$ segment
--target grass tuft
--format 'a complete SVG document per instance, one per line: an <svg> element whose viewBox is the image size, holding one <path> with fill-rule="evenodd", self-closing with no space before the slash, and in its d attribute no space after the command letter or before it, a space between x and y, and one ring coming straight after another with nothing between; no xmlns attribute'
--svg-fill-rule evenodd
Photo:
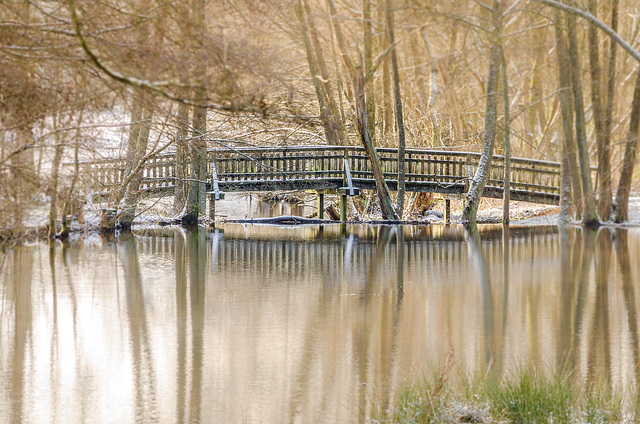
<svg viewBox="0 0 640 424"><path fill-rule="evenodd" d="M491 409L495 417L503 418L510 422L518 424L523 423L571 423L572 409L574 402L573 387L570 380L567 376L559 375L553 378L547 378L532 371L524 371L516 378L503 384L490 383L486 391L491 405Z"/></svg>
<svg viewBox="0 0 640 424"><path fill-rule="evenodd" d="M627 399L627 410L625 410L625 396L611 389L606 382L584 385L570 372L559 372L548 376L533 370L521 370L509 378L497 379L480 376L471 379L459 378L452 381L449 377L453 369L448 360L442 370L429 377L424 377L404 385L392 402L392 406L384 410L374 407L371 422L384 424L465 423L555 423L583 423L596 424L640 422L636 420L640 406L640 395L636 403L633 399Z"/></svg>

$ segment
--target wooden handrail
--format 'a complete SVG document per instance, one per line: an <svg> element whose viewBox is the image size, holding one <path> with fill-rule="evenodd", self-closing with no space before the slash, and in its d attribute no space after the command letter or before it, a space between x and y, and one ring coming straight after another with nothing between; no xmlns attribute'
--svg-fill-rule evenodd
<svg viewBox="0 0 640 424"><path fill-rule="evenodd" d="M300 189L340 189L350 177L353 186L363 189L375 189L371 168L363 147L350 146L306 145L305 146L219 148L207 149L207 155L217 174L218 191L260 191ZM473 152L406 149L406 190L463 194L468 186L469 170L474 173L480 158L480 153ZM556 162L522 158L511 158L512 199L558 204L559 200L560 164ZM152 157L143 167L142 191L148 194L170 195L175 185L176 178L175 167L175 152L163 152ZM124 162L121 158L107 160L97 160L81 163L81 167L94 191L102 193L121 182ZM385 178L393 191L397 185L397 148L377 148ZM494 155L485 195L489 197L501 197L504 156ZM212 178L208 175L206 184L213 185Z"/></svg>

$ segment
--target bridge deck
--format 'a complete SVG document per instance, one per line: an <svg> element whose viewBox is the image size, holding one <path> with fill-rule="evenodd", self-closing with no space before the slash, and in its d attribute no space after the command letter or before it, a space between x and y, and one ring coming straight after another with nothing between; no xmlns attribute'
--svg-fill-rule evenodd
<svg viewBox="0 0 640 424"><path fill-rule="evenodd" d="M375 183L368 158L363 148L354 146L311 146L223 149L208 149L209 164L208 187L211 187L212 164L215 164L219 188L223 192L323 189L338 189L345 186L345 162L349 168L354 186L361 189L375 189ZM410 149L406 149L406 191L460 194L467 191L469 178L476 170L480 157L480 153ZM527 159L511 158L511 199L548 204L559 204L560 163ZM175 153L163 153L151 157L143 167L143 179L141 190L148 195L172 195L176 180ZM122 181L124 170L124 160L86 162L81 166L92 191L105 191ZM485 197L503 198L504 157L494 156L490 173L484 192ZM384 175L391 190L397 190L397 149L387 148L377 148Z"/></svg>

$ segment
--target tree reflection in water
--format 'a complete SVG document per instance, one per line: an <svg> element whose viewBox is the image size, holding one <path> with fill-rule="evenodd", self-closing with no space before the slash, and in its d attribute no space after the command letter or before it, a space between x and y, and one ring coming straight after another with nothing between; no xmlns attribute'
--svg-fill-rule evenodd
<svg viewBox="0 0 640 424"><path fill-rule="evenodd" d="M453 365L463 376L490 371L502 377L526 365L550 372L569 368L586 383L605 382L616 391L636 387L640 374L637 284L640 265L630 259L640 254L640 231L623 229L591 231L569 228L482 227L468 232L459 226L339 226L288 228L225 225L216 233L171 228L144 230L110 240L88 239L80 243L24 246L8 251L1 282L0 357L0 422L35 422L46 416L52 422L146 421L201 422L213 417L220 422L360 422L370 417L372 400L386 407L403 382L453 357Z"/></svg>

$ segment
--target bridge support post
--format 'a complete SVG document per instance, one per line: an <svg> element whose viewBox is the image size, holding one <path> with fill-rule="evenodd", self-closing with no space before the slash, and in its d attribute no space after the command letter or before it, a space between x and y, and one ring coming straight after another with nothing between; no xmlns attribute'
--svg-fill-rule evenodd
<svg viewBox="0 0 640 424"><path fill-rule="evenodd" d="M216 204L215 197L215 193L211 192L209 196L209 219L213 222L215 222L215 202Z"/></svg>
<svg viewBox="0 0 640 424"><path fill-rule="evenodd" d="M320 191L317 191L317 213L318 219L324 219L324 193Z"/></svg>
<svg viewBox="0 0 640 424"><path fill-rule="evenodd" d="M451 222L451 201L449 198L445 198L445 203L444 220L446 224L450 224Z"/></svg>
<svg viewBox="0 0 640 424"><path fill-rule="evenodd" d="M340 206L340 217L341 221L347 221L347 194L343 194L339 197L341 197Z"/></svg>

